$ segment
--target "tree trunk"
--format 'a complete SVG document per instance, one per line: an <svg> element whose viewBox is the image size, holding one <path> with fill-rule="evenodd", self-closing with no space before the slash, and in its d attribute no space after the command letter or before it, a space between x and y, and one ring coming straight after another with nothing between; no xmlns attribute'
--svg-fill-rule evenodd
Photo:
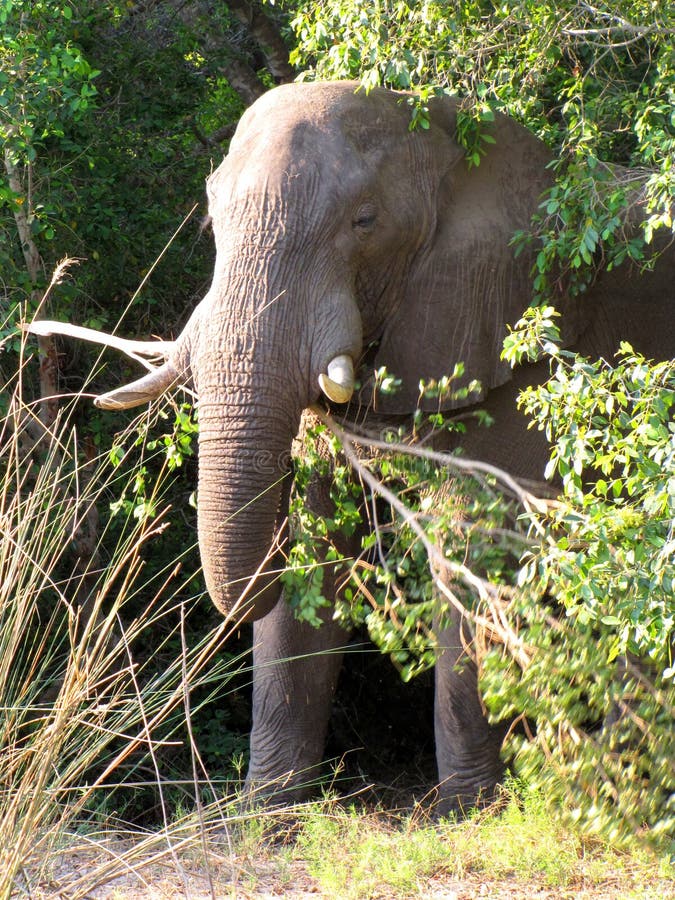
<svg viewBox="0 0 675 900"><path fill-rule="evenodd" d="M14 217L28 274L33 285L31 300L37 315L44 301L44 294L37 287L43 268L42 260L31 233L30 220L32 213L32 200L29 191L25 191L18 169L8 148L4 155L5 168L10 189L15 196L14 209ZM40 395L42 399L40 406L40 420L47 431L54 423L58 409L58 402L56 398L58 383L58 366L55 343L53 336L38 336L38 344L40 355Z"/></svg>
<svg viewBox="0 0 675 900"><path fill-rule="evenodd" d="M228 4L233 13L247 28L259 45L264 55L270 71L277 82L282 83L292 82L295 73L288 60L288 50L276 26L257 5L246 0L228 0Z"/></svg>

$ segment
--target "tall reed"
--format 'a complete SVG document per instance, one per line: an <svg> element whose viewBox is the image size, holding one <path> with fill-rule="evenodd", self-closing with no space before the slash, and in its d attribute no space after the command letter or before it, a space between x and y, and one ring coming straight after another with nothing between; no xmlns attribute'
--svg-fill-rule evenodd
<svg viewBox="0 0 675 900"><path fill-rule="evenodd" d="M107 451L99 453L79 434L74 415L78 397L62 402L53 422L41 420L39 398L31 402L24 397L26 374L37 362L23 343L17 373L4 387L0 433L0 898L10 897L19 877L28 877L110 792L120 768L136 755L150 760L167 828L169 823L156 752L178 710L187 716L191 691L233 671L214 668L213 657L222 646L228 626L223 622L190 648L184 629L186 610L199 599L190 595L189 583L195 572L182 573L181 560L173 560L149 576L145 562L150 541L171 525L166 489L168 469L159 459L146 513L109 516L110 503L121 496L135 476L133 468L114 465ZM157 672L146 644L158 634L175 650L169 664ZM204 775L193 747L196 803ZM120 440L132 440L139 420L128 426ZM161 632L155 627L159 618L172 623Z"/></svg>

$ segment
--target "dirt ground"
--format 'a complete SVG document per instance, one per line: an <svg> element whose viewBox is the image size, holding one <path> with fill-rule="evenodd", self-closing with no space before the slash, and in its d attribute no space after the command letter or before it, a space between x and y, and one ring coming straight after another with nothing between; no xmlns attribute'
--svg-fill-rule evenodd
<svg viewBox="0 0 675 900"><path fill-rule="evenodd" d="M166 857L154 863L146 859L144 865L124 872L127 855L118 849L102 859L100 852L76 851L54 857L40 872L26 873L26 882L15 895L27 895L39 900L58 898L97 900L223 900L275 900L282 897L292 900L342 900L333 893L325 893L308 873L304 862L273 852L256 859L227 858L215 854L205 869L203 857L197 862L184 857ZM447 874L440 873L428 879L421 879L413 893L395 895L436 900L613 900L675 900L675 887L672 881L660 881L656 876L650 884L635 884L625 878L594 884L578 882L562 887L552 887L533 880L527 883L517 879L488 880L482 875L469 873L460 880ZM381 893L370 893L362 900L392 900L392 892L384 886Z"/></svg>

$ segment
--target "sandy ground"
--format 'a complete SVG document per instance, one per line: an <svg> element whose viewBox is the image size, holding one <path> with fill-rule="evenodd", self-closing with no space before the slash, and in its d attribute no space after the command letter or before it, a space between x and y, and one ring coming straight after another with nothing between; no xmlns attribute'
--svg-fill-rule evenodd
<svg viewBox="0 0 675 900"><path fill-rule="evenodd" d="M308 873L303 861L292 858L292 854L274 850L257 858L226 857L219 853L209 853L207 865L202 854L165 856L153 862L151 853L137 859L134 871L130 871L123 859L130 859L129 846L111 844L104 856L100 850L70 850L53 855L49 861L25 873L23 884L19 884L16 896L29 896L38 900L49 898L104 900L211 900L227 900L271 900L276 897L291 900L342 900L333 893L326 894ZM520 880L486 880L484 875L470 874L460 880L441 873L429 879L421 879L411 897L433 900L581 900L675 900L675 884L654 878L652 884L642 886L617 880L598 885L575 883L565 887L551 887L535 881L524 883ZM381 893L371 893L363 900L391 900L391 892L384 886Z"/></svg>

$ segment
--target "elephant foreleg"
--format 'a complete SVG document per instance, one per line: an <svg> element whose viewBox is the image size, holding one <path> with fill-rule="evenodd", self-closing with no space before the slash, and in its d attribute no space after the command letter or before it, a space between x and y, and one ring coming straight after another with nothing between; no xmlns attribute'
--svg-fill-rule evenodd
<svg viewBox="0 0 675 900"><path fill-rule="evenodd" d="M320 768L334 693L348 636L346 631L332 621L332 609L328 610L324 624L319 629L297 621L283 598L272 611L254 625L253 673L253 723L250 741L250 763L247 779L247 792L254 801L258 797L277 803L299 802L310 795L321 773Z"/></svg>
<svg viewBox="0 0 675 900"><path fill-rule="evenodd" d="M459 612L453 608L440 628L437 622L436 632L439 643L439 651L435 671L435 705L434 716L436 751L439 780L439 814L444 815L454 812L463 813L474 807L488 803L494 798L495 790L503 775L504 767L500 757L500 750L509 723L492 726L486 718L479 694L476 665L465 649L471 640L469 629Z"/></svg>

